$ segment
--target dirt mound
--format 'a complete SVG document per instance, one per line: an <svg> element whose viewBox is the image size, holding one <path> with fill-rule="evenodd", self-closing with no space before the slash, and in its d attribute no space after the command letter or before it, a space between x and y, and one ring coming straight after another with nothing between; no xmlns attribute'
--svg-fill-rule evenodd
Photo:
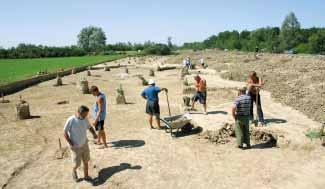
<svg viewBox="0 0 325 189"><path fill-rule="evenodd" d="M325 101L323 100L325 95L325 60L320 56L308 56L296 55L293 57L289 57L285 55L261 54L257 60L251 59L249 61L245 61L247 58L247 54L231 54L228 59L227 63L223 63L223 61L217 61L211 65L214 69L223 70L222 77L226 79L241 81L246 81L249 72L255 70L265 81L265 85L264 89L270 91L275 99L282 103L292 107L304 113L309 117L317 121L325 120ZM217 56L216 59L221 59L223 56Z"/></svg>
<svg viewBox="0 0 325 189"><path fill-rule="evenodd" d="M213 131L209 130L206 131L201 134L200 135L201 138L208 139L210 142L218 144L225 144L231 141L231 137L235 137L235 128L234 124L225 123L220 129L216 130Z"/></svg>

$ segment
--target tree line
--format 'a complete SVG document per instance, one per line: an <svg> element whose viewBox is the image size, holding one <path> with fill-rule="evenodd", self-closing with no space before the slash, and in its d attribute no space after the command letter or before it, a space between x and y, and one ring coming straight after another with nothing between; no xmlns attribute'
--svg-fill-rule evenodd
<svg viewBox="0 0 325 189"><path fill-rule="evenodd" d="M59 47L52 47L39 45L27 44L22 43L15 47L5 49L0 47L0 59L7 59L30 58L60 57L82 56L89 55L106 55L119 53L122 51L140 51L144 54L167 55L171 53L172 49L171 38L168 38L168 45L156 43L148 41L143 43L126 43L106 44L106 40L107 40L105 32L99 27L90 26L82 29L78 35L78 45L73 46Z"/></svg>
<svg viewBox="0 0 325 189"><path fill-rule="evenodd" d="M209 48L216 48L233 50L252 51L261 50L267 52L280 53L288 51L292 53L302 53L321 54L325 54L325 28L316 28L316 27L304 29L301 26L297 18L293 12L289 13L283 22L281 27L267 27L261 28L251 31L246 30L239 32L235 30L233 31L227 31L221 32L217 35L213 35L202 42L184 43L182 48L187 49L193 49L197 50Z"/></svg>

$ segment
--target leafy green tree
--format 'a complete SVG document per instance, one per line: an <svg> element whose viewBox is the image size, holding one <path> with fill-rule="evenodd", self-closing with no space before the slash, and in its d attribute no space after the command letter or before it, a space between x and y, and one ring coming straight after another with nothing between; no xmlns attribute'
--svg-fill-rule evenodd
<svg viewBox="0 0 325 189"><path fill-rule="evenodd" d="M299 42L298 38L301 25L300 24L297 18L293 12L290 12L286 17L282 24L281 31L282 44L281 45L284 50L289 50L295 47Z"/></svg>
<svg viewBox="0 0 325 189"><path fill-rule="evenodd" d="M106 36L102 28L92 26L88 26L90 27L83 28L79 34L78 37L78 45L86 51L89 52L99 52L103 50L104 50L106 42Z"/></svg>
<svg viewBox="0 0 325 189"><path fill-rule="evenodd" d="M310 48L310 52L312 53L316 53L323 54L325 53L325 29L321 30L320 30L316 33L312 35L309 39L309 43L308 43Z"/></svg>

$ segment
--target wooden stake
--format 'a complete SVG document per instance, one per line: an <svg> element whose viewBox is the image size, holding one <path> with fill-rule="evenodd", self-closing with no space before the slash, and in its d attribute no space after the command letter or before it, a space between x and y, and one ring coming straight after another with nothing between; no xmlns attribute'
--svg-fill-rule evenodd
<svg viewBox="0 0 325 189"><path fill-rule="evenodd" d="M61 151L62 147L62 146L60 138L58 139L59 143L59 148Z"/></svg>

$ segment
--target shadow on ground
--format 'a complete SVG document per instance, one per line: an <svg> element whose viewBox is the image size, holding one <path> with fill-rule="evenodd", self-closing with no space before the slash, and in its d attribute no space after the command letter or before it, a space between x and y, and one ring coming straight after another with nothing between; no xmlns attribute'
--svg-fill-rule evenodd
<svg viewBox="0 0 325 189"><path fill-rule="evenodd" d="M37 119L42 117L40 116L35 116L32 115L26 119Z"/></svg>
<svg viewBox="0 0 325 189"><path fill-rule="evenodd" d="M129 169L136 170L140 170L142 167L140 165L132 166L131 164L127 163L121 163L120 165L116 166L114 166L106 168L100 170L97 177L95 179L94 177L93 184L94 186L98 186L103 184L111 177L115 174L123 171Z"/></svg>
<svg viewBox="0 0 325 189"><path fill-rule="evenodd" d="M113 145L111 146L118 149L121 148L131 148L140 147L145 145L145 141L141 140L120 140L118 141L114 141L109 143Z"/></svg>
<svg viewBox="0 0 325 189"><path fill-rule="evenodd" d="M227 112L223 111L211 111L206 113L209 115L222 114L224 115L229 114ZM205 114L202 112L192 112L189 114Z"/></svg>
<svg viewBox="0 0 325 189"><path fill-rule="evenodd" d="M264 120L266 124L272 123L277 124L286 123L287 121L288 120L273 118L269 119L266 119Z"/></svg>
<svg viewBox="0 0 325 189"><path fill-rule="evenodd" d="M180 132L175 133L175 137L179 138L182 137L186 137L186 136L198 134L202 132L203 130L203 128L201 127L197 127L193 128L193 126L188 128L184 127Z"/></svg>

